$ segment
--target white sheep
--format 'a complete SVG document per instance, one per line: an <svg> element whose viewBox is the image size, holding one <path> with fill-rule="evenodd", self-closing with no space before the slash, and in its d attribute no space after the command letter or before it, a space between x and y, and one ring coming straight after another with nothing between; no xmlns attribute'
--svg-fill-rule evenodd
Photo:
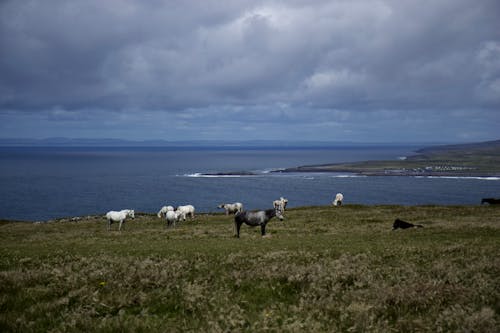
<svg viewBox="0 0 500 333"><path fill-rule="evenodd" d="M217 207L220 208L225 209L225 214L227 215L231 214L235 214L239 212L243 211L243 204L239 202L234 202L236 203L228 204L222 204Z"/></svg>
<svg viewBox="0 0 500 333"><path fill-rule="evenodd" d="M184 222L186 220L186 216L189 216L190 218L194 218L195 209L193 205L185 205L183 206L179 206L176 211L179 217L179 220L181 217Z"/></svg>
<svg viewBox="0 0 500 333"><path fill-rule="evenodd" d="M343 201L343 197L344 198L342 193L337 193L333 202L332 203L333 206L341 206Z"/></svg>
<svg viewBox="0 0 500 333"><path fill-rule="evenodd" d="M159 218L160 218L164 216L165 216L168 211L174 211L174 207L172 206L163 206L160 210L157 215L158 217Z"/></svg>

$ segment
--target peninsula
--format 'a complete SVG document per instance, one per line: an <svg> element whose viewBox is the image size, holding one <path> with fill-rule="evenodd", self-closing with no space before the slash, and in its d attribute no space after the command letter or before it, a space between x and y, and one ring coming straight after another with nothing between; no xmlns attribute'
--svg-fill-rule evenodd
<svg viewBox="0 0 500 333"><path fill-rule="evenodd" d="M375 176L439 176L462 177L500 177L500 140L476 143L427 147L416 151L415 155L409 156L402 160L379 160L356 162L301 166L273 171L276 172L347 172L360 175Z"/></svg>

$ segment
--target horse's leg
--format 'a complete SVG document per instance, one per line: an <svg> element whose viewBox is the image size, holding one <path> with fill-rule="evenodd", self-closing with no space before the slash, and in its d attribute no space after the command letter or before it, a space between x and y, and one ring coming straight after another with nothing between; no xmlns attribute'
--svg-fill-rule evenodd
<svg viewBox="0 0 500 333"><path fill-rule="evenodd" d="M110 231L112 222L111 219L108 219L108 231Z"/></svg>
<svg viewBox="0 0 500 333"><path fill-rule="evenodd" d="M124 220L120 220L119 225L119 231L121 231L122 225Z"/></svg>
<svg viewBox="0 0 500 333"><path fill-rule="evenodd" d="M266 227L266 223L262 223L264 224L261 224L261 236L265 236L266 234L266 230L265 232Z"/></svg>
<svg viewBox="0 0 500 333"><path fill-rule="evenodd" d="M234 225L236 229L236 232L235 237L239 238L240 236L240 232L241 224L240 222L236 222L235 220Z"/></svg>

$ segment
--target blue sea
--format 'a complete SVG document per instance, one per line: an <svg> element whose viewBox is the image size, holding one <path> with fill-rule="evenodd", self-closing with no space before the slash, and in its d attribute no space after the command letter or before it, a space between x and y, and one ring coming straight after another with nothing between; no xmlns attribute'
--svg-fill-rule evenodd
<svg viewBox="0 0 500 333"><path fill-rule="evenodd" d="M482 197L498 197L500 193L500 178L449 178L361 176L345 173L271 173L277 169L306 165L379 159L396 159L413 154L421 146L357 146L317 147L0 147L0 219L9 219L31 221L43 221L57 218L103 214L110 210L133 209L140 212L156 212L164 205L194 204L197 212L221 212L216 206L222 203L240 201L248 210L272 207L272 201L282 196L288 198L290 207L330 204L337 192L343 192L345 204L389 204L412 205L434 204L443 205L478 205ZM251 176L208 176L203 174L249 170L256 174Z"/></svg>

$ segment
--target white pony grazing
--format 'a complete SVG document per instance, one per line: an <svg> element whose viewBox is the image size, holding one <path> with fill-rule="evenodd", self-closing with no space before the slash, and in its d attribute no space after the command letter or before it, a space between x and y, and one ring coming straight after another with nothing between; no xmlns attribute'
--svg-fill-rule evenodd
<svg viewBox="0 0 500 333"><path fill-rule="evenodd" d="M344 198L342 193L337 193L335 198L333 202L332 203L333 206L340 206L342 205L343 199Z"/></svg>
<svg viewBox="0 0 500 333"><path fill-rule="evenodd" d="M166 216L166 213L169 211L174 211L174 207L172 206L163 206L160 210L157 215L159 219L160 218L163 216Z"/></svg>
<svg viewBox="0 0 500 333"><path fill-rule="evenodd" d="M108 221L108 230L109 232L112 223L115 222L119 222L119 229L117 230L121 230L122 226L122 225L125 221L127 217L135 218L134 211L135 210L131 210L125 209L127 210L115 211L110 211L106 214L106 218Z"/></svg>
<svg viewBox="0 0 500 333"><path fill-rule="evenodd" d="M190 218L194 218L195 209L193 205L183 205L185 206L181 206L177 207L176 213L178 214L178 219L182 219L184 222L186 219L187 214Z"/></svg>
<svg viewBox="0 0 500 333"><path fill-rule="evenodd" d="M228 204L222 204L217 207L225 209L225 213L226 215L233 214L243 211L243 204L239 202L234 202L236 203Z"/></svg>
<svg viewBox="0 0 500 333"><path fill-rule="evenodd" d="M179 216L178 213L179 212L170 210L166 212L165 217L167 221L167 227L171 227L173 225L174 229Z"/></svg>

